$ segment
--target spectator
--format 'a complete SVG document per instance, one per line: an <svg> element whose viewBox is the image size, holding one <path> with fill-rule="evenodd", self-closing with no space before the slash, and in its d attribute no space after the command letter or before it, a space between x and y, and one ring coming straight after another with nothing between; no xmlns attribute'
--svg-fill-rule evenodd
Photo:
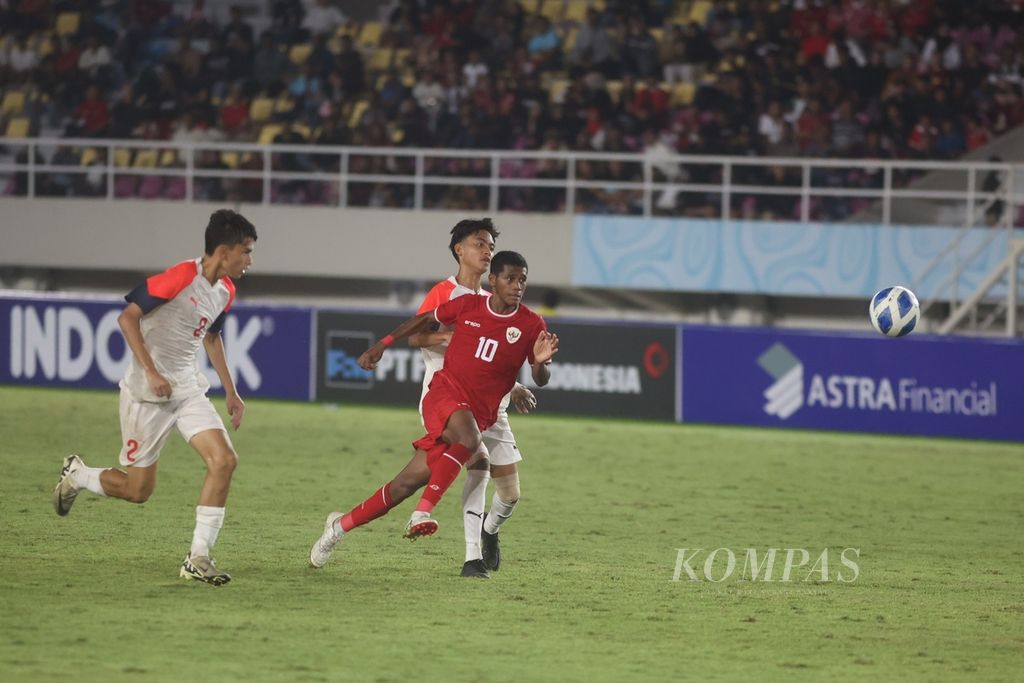
<svg viewBox="0 0 1024 683"><path fill-rule="evenodd" d="M329 0L314 0L313 4L309 6L301 25L305 29L313 36L322 35L333 35L338 27L344 24L348 18Z"/></svg>

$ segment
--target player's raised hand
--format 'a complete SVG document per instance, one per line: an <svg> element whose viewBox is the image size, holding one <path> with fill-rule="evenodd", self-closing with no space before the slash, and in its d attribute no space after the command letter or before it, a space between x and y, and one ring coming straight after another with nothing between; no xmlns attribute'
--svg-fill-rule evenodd
<svg viewBox="0 0 1024 683"><path fill-rule="evenodd" d="M231 419L231 424L236 432L239 428L245 412L245 402L236 394L226 396L226 406Z"/></svg>
<svg viewBox="0 0 1024 683"><path fill-rule="evenodd" d="M378 342L372 346L358 358L357 364L364 370L371 370L375 369L383 354L385 348Z"/></svg>
<svg viewBox="0 0 1024 683"><path fill-rule="evenodd" d="M519 413L524 414L528 413L537 406L537 401L535 396L531 390L517 383L510 393L510 401Z"/></svg>
<svg viewBox="0 0 1024 683"><path fill-rule="evenodd" d="M542 331L538 336L534 348L534 358L537 363L545 362L549 360L557 353L559 341L556 334L546 331Z"/></svg>
<svg viewBox="0 0 1024 683"><path fill-rule="evenodd" d="M146 377L150 387L153 392L157 397L168 398L171 396L172 390L170 383L166 378L154 369L146 371Z"/></svg>

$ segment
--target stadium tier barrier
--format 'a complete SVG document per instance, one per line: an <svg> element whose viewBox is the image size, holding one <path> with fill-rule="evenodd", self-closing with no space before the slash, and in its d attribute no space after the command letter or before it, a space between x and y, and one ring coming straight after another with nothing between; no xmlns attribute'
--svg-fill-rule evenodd
<svg viewBox="0 0 1024 683"><path fill-rule="evenodd" d="M166 200L178 202L221 201L263 204L311 204L340 207L379 206L416 210L446 208L486 211L527 211L568 214L595 213L634 215L760 216L767 212L782 221L844 220L865 212L868 220L885 224L910 221L903 217L922 201L942 210L940 223L955 225L984 221L978 210L1003 201L1015 218L1024 200L1020 178L1024 178L1024 165L1004 162L728 156L677 154L667 145L654 145L644 152L591 152L552 150L489 150L211 142L184 142L86 138L4 138L0 166L0 194L30 198L45 196L104 198L111 201ZM934 214L923 222L936 222Z"/></svg>
<svg viewBox="0 0 1024 683"><path fill-rule="evenodd" d="M612 323L552 317L548 325L560 335L561 345L548 386L538 390L541 413L708 423L1024 441L1024 388L1012 369L1024 367L1024 344L1018 341L920 335L894 340L869 332L860 334L648 323ZM375 372L362 371L355 362L361 352L405 317L394 313L238 304L226 318L222 333L230 366L243 396L340 403L408 406L410 439L419 427L414 408L419 398L423 368L420 353L401 344L389 350ZM29 296L12 292L0 296L0 384L114 389L130 358L117 325L121 300L50 295ZM203 358L202 369L215 389L219 381Z"/></svg>

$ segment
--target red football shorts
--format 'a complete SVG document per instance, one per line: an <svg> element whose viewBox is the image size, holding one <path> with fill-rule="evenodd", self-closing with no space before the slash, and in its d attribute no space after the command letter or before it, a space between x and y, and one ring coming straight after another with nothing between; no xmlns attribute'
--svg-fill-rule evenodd
<svg viewBox="0 0 1024 683"><path fill-rule="evenodd" d="M443 442L442 435L452 414L459 410L473 410L460 387L446 376L442 370L433 376L427 393L422 401L422 415L427 434L413 442L414 448L428 452L435 445ZM490 425L484 424L474 413L474 417L481 432L485 431Z"/></svg>

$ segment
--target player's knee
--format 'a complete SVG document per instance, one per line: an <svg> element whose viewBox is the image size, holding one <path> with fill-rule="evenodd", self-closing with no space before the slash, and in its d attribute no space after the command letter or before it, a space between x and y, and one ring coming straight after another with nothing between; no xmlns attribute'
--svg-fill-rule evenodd
<svg viewBox="0 0 1024 683"><path fill-rule="evenodd" d="M516 503L520 499L521 493L518 473L499 477L494 477L492 480L495 486L495 492L499 499L505 503L510 505Z"/></svg>
<svg viewBox="0 0 1024 683"><path fill-rule="evenodd" d="M231 477L237 466L238 459L236 454L231 450L219 453L211 458L208 464L208 470L212 473L222 477Z"/></svg>
<svg viewBox="0 0 1024 683"><path fill-rule="evenodd" d="M476 453L482 447L482 439L480 433L477 431L462 435L458 439L458 443L465 447L470 453Z"/></svg>

